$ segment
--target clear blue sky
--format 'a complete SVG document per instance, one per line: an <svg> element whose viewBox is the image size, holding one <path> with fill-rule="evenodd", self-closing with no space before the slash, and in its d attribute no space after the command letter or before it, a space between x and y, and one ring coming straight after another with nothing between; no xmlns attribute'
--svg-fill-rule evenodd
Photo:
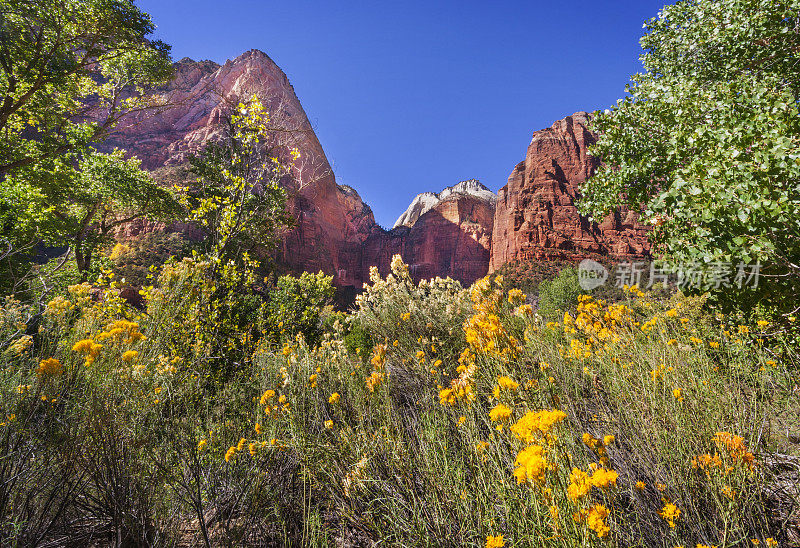
<svg viewBox="0 0 800 548"><path fill-rule="evenodd" d="M220 63L253 48L266 52L288 75L334 169L338 182L354 187L372 208L379 223L390 227L415 195L424 191L438 191L463 179L476 178L495 191L504 185L513 167L523 159L532 133L575 111L606 108L622 96L630 75L640 70L638 41L644 20L656 15L665 0L406 1L402 2L218 0L139 0L140 7L152 15L157 26L156 36L173 46L173 58L210 59Z"/></svg>

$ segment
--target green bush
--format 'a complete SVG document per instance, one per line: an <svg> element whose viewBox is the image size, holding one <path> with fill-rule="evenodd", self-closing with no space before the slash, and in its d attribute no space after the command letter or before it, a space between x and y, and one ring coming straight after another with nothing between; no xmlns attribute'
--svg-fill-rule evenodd
<svg viewBox="0 0 800 548"><path fill-rule="evenodd" d="M539 314L543 317L551 319L555 318L567 310L574 307L577 303L579 295L585 294L585 291L580 287L577 271L571 267L564 267L553 280L543 280L539 286L539 301L538 308Z"/></svg>

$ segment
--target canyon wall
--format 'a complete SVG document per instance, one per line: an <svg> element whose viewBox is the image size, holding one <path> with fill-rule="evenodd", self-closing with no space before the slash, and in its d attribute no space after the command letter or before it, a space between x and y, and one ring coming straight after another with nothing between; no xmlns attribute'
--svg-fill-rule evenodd
<svg viewBox="0 0 800 548"><path fill-rule="evenodd" d="M622 258L646 255L649 251L647 228L638 223L636 214L625 209L610 214L600 223L592 222L578 213L575 203L580 196L581 187L599 165L599 161L587 154L587 147L596 142L596 137L588 128L588 113L578 112L554 123L551 127L534 133L525 158L513 170L506 185L499 190L492 235L490 270L495 270L513 260L525 261L573 258L577 259L592 254L612 255Z"/></svg>
<svg viewBox="0 0 800 548"><path fill-rule="evenodd" d="M631 211L622 210L596 224L579 215L575 206L582 185L599 163L586 152L596 138L588 129L588 114L580 112L556 122L552 127L534 133L524 161L517 165L497 196L476 180L463 181L438 193L427 192L417 196L390 231L377 225L371 210L354 189L336 183L333 171L288 78L267 55L254 49L222 65L207 61L181 60L175 64L176 74L172 83L158 92L165 104L163 108L124 119L103 148L119 147L140 158L144 166L167 184L185 179L187 159L219 136L221 121L229 107L256 94L271 114L270 144L282 150L297 148L301 155L286 183L289 194L287 207L295 224L281 234L274 258L291 271L323 271L333 275L336 285L361 287L368 278L369 267L375 265L385 274L393 254L400 253L416 279L449 276L470 283L510 261L576 258L596 254L630 257L648 254L647 233ZM179 231L201 238L199 231L187 225L165 225L140 220L125 227L119 237L128 239L149 231Z"/></svg>

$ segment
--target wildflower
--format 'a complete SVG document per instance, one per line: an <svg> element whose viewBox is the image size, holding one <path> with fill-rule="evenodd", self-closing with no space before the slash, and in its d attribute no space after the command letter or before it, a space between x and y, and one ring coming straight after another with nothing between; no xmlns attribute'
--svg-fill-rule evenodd
<svg viewBox="0 0 800 548"><path fill-rule="evenodd" d="M520 290L515 288L508 291L508 302L513 305L524 302L527 296Z"/></svg>
<svg viewBox="0 0 800 548"><path fill-rule="evenodd" d="M708 345L712 348L718 349L720 347L720 343L715 341L710 341Z"/></svg>
<svg viewBox="0 0 800 548"><path fill-rule="evenodd" d="M63 370L61 363L57 359L53 358L48 358L41 361L37 369L37 376L41 377L44 376L53 376L61 374Z"/></svg>
<svg viewBox="0 0 800 548"><path fill-rule="evenodd" d="M608 435L604 436L603 440L603 444L607 446L611 444L615 441L615 439L614 435Z"/></svg>
<svg viewBox="0 0 800 548"><path fill-rule="evenodd" d="M501 403L495 406L490 412L490 419L494 422L503 422L507 421L510 417L512 413L512 409L505 405Z"/></svg>
<svg viewBox="0 0 800 548"><path fill-rule="evenodd" d="M197 449L198 452L202 452L205 448L207 445L207 439L203 438L198 442Z"/></svg>
<svg viewBox="0 0 800 548"><path fill-rule="evenodd" d="M263 429L261 424L260 423L256 423L254 429L257 435L261 435L263 433Z"/></svg>
<svg viewBox="0 0 800 548"><path fill-rule="evenodd" d="M380 384L383 379L383 374L377 371L373 371L370 376L366 380L366 385L370 392L374 392L375 388Z"/></svg>
<svg viewBox="0 0 800 548"><path fill-rule="evenodd" d="M328 429L332 429L334 425L333 421L331 420L326 420L324 423L325 428Z"/></svg>
<svg viewBox="0 0 800 548"><path fill-rule="evenodd" d="M545 473L547 469L547 462L544 456L544 448L538 445L532 445L519 452L514 463L518 466L513 473L519 484L530 481L543 481Z"/></svg>
<svg viewBox="0 0 800 548"><path fill-rule="evenodd" d="M519 386L513 379L507 376L502 376L498 378L498 384L501 388L513 391L517 390Z"/></svg>
<svg viewBox="0 0 800 548"><path fill-rule="evenodd" d="M529 412L509 428L519 439L528 443L532 443L534 436L548 434L554 425L562 421L566 418L566 414L559 410L545 410L537 412Z"/></svg>
<svg viewBox="0 0 800 548"><path fill-rule="evenodd" d="M328 400L330 404L335 404L339 402L340 398L340 394L336 392L335 392L333 393L332 393Z"/></svg>
<svg viewBox="0 0 800 548"><path fill-rule="evenodd" d="M316 383L318 376L315 372L314 374L310 375L309 380L310 385L312 388L316 387Z"/></svg>
<svg viewBox="0 0 800 548"><path fill-rule="evenodd" d="M287 402L287 398L285 394L281 394L283 395L279 396L278 401L280 404L284 404Z"/></svg>
<svg viewBox="0 0 800 548"><path fill-rule="evenodd" d="M138 355L138 351L133 350L129 350L125 352L124 352L122 356L122 360L127 363L129 363L133 361Z"/></svg>
<svg viewBox="0 0 800 548"><path fill-rule="evenodd" d="M574 468L570 474L570 484L567 490L569 498L576 502L585 496L590 492L592 486L588 474L577 468Z"/></svg>
<svg viewBox="0 0 800 548"><path fill-rule="evenodd" d="M618 473L613 470L607 470L603 468L595 470L589 481L594 486L603 489L610 487L615 487L618 477Z"/></svg>
<svg viewBox="0 0 800 548"><path fill-rule="evenodd" d="M764 328L768 326L769 326L770 322L764 320L760 320L756 322L759 327L763 329Z"/></svg>
<svg viewBox="0 0 800 548"><path fill-rule="evenodd" d="M230 462L230 460L234 457L236 452L236 448L235 446L231 446L227 451L225 454L224 458L226 462Z"/></svg>
<svg viewBox="0 0 800 548"><path fill-rule="evenodd" d="M486 541L485 548L501 548L505 546L505 541L504 543L503 535L494 536L488 535Z"/></svg>
<svg viewBox="0 0 800 548"><path fill-rule="evenodd" d="M673 390L673 395L675 399L679 402L682 402L684 399L681 392L681 389L677 388Z"/></svg>
<svg viewBox="0 0 800 548"><path fill-rule="evenodd" d="M665 505L659 513L660 516L668 523L670 528L675 528L675 520L677 520L681 512L674 504L663 499Z"/></svg>
<svg viewBox="0 0 800 548"><path fill-rule="evenodd" d="M242 451L247 440L245 438L241 438L238 443L236 447L237 452L238 451Z"/></svg>
<svg viewBox="0 0 800 548"><path fill-rule="evenodd" d="M402 314L401 318L404 322L409 320L410 318L410 312L405 312L407 313Z"/></svg>
<svg viewBox="0 0 800 548"><path fill-rule="evenodd" d="M459 426L462 426L466 421L466 417L464 416L460 416L457 422L458 427Z"/></svg>
<svg viewBox="0 0 800 548"><path fill-rule="evenodd" d="M85 365L89 366L94 362L103 346L103 345L98 344L92 339L83 339L75 344L72 349L73 351L86 354Z"/></svg>
<svg viewBox="0 0 800 548"><path fill-rule="evenodd" d="M637 481L635 485L635 488L640 491L642 491L646 488L646 484L645 483L641 481Z"/></svg>
<svg viewBox="0 0 800 548"><path fill-rule="evenodd" d="M610 512L605 506L596 503L589 511L587 518L587 526L596 533L599 539L607 536L610 531L610 527L606 524L605 519L609 516Z"/></svg>
<svg viewBox="0 0 800 548"><path fill-rule="evenodd" d="M421 362L424 360L425 356L425 352L421 350L418 350L416 354L416 359Z"/></svg>
<svg viewBox="0 0 800 548"><path fill-rule="evenodd" d="M251 456L255 456L257 452L257 444L253 443L250 443L248 447L248 450Z"/></svg>
<svg viewBox="0 0 800 548"><path fill-rule="evenodd" d="M778 546L778 542L773 538L771 537L769 537L765 539L765 543L770 547L776 547Z"/></svg>
<svg viewBox="0 0 800 548"><path fill-rule="evenodd" d="M270 389L270 390L265 391L262 395L260 399L260 403L261 405L265 405L276 395L275 391Z"/></svg>
<svg viewBox="0 0 800 548"><path fill-rule="evenodd" d="M735 496L736 492L730 486L726 486L722 488L722 494L732 500L736 497Z"/></svg>

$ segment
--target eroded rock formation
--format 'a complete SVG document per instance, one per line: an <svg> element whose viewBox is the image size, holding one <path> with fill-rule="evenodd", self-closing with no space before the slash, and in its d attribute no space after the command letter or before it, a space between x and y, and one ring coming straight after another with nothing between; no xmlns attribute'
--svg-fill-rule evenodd
<svg viewBox="0 0 800 548"><path fill-rule="evenodd" d="M376 265L385 274L393 254L400 253L417 279L448 275L468 284L509 261L575 257L590 254L640 255L647 252L646 229L637 223L634 214L623 210L595 225L579 215L574 204L583 183L598 165L586 152L595 137L587 128L587 113L576 113L533 135L525 160L515 167L505 187L496 195L475 180L464 181L437 194L425 192L415 198L391 231L376 225L372 212L353 188L337 184L328 160L286 75L267 55L254 49L220 66L210 61L181 60L176 65L176 78L160 92L168 105L161 110L126 118L104 147L122 147L140 158L145 166L167 182L186 176L185 165L188 157L216 138L226 109L256 93L272 115L272 146L298 149L301 155L293 170L288 208L296 224L282 235L275 258L293 271L324 271L333 275L336 285L361 287L368 278L369 266ZM123 237L165 229L191 233L192 227L139 221L124 228Z"/></svg>
<svg viewBox="0 0 800 548"><path fill-rule="evenodd" d="M284 234L277 251L278 259L292 270L324 271L344 274L336 283L344 285L361 285L360 246L372 232L379 229L369 208L352 188L337 185L331 167L293 88L283 71L263 52L252 50L221 66L209 61L182 60L175 65L176 75L172 83L160 93L169 106L157 111L125 119L105 146L124 148L141 159L146 168L162 172L180 168L192 153L196 153L218 136L220 120L227 108L256 94L271 114L271 145L288 149L297 148L301 155L294 165L288 207L296 225ZM140 223L128 228L128 235L164 227Z"/></svg>
<svg viewBox="0 0 800 548"><path fill-rule="evenodd" d="M579 112L554 123L552 127L535 132L527 151L526 158L516 166L509 177L507 185L499 191L493 227L490 270L494 270L513 260L537 260L575 258L591 254L609 254L624 257L645 255L649 250L646 227L638 223L635 213L623 209L610 215L599 224L590 221L579 214L575 205L582 185L599 165L598 160L588 155L587 148L597 140L588 128L588 113Z"/></svg>

